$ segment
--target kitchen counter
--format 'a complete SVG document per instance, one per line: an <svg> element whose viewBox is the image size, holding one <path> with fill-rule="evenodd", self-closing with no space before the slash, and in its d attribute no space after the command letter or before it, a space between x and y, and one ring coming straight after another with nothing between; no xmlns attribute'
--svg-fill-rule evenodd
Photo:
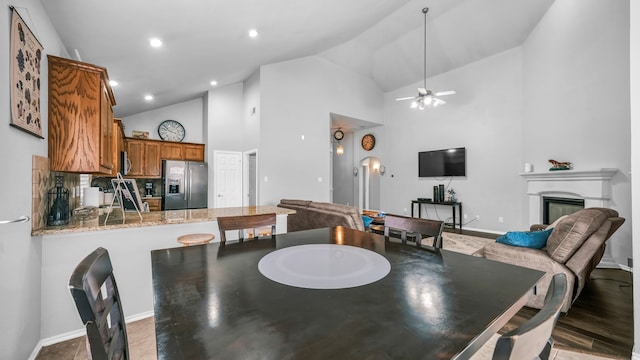
<svg viewBox="0 0 640 360"><path fill-rule="evenodd" d="M141 220L137 213L128 211L124 213L118 208L114 208L105 223L106 214L98 216L97 218L82 220L73 216L69 224L60 226L46 226L43 228L32 231L32 236L55 235L69 233L76 233L139 227L154 226L169 224L179 224L215 221L218 217L274 213L277 215L286 215L295 213L294 210L282 208L274 206L252 206L246 207L221 208L159 211L147 212L141 212L142 218Z"/></svg>

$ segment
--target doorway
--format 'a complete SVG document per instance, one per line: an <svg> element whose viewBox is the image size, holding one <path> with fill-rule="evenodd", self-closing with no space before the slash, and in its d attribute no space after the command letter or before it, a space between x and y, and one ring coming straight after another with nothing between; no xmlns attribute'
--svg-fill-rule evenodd
<svg viewBox="0 0 640 360"><path fill-rule="evenodd" d="M244 191L243 202L243 206L258 206L258 174L257 167L258 162L257 155L258 157L257 148L243 153L244 159L244 164L243 169L245 176L243 176L243 187Z"/></svg>

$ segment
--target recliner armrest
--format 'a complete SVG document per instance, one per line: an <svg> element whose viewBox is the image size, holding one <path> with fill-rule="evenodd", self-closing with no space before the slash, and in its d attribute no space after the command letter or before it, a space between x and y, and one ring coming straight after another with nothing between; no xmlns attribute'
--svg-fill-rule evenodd
<svg viewBox="0 0 640 360"><path fill-rule="evenodd" d="M481 253L486 258L492 260L542 271L547 274L537 283L537 288L545 292L553 275L559 273L564 273L567 277L567 294L565 294L565 303L562 311L567 312L573 299L574 287L576 276L571 270L564 265L557 262L550 257L545 250L541 250L514 246L498 243L490 243L484 246ZM531 301L535 302L535 307L542 306L544 301L544 297L539 294ZM534 303L529 303L530 307Z"/></svg>

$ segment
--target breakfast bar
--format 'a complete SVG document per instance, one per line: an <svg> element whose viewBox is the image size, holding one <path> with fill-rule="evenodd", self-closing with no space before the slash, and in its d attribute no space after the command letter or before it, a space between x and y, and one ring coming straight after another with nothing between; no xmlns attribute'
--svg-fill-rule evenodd
<svg viewBox="0 0 640 360"><path fill-rule="evenodd" d="M149 253L154 250L184 247L176 240L181 235L195 233L210 233L215 235L215 242L220 240L216 221L217 217L271 213L276 213L276 233L287 233L287 216L296 211L272 206L259 206L209 209L163 211L142 213L142 221L136 212L123 213L116 208L104 225L105 214L90 220L82 220L71 218L71 222L67 225L55 227L46 227L33 231L33 236L41 238L41 247L36 250L42 253L41 292L43 300L42 315L42 337L51 341L61 336L66 338L83 335L84 331L66 286L75 265L89 253L99 247L104 247L110 252L118 281L119 290L128 322L153 315L153 299L151 283L151 264Z"/></svg>

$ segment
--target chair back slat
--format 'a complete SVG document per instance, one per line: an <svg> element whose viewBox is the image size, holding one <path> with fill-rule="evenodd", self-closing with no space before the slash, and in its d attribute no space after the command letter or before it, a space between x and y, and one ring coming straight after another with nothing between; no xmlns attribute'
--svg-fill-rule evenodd
<svg viewBox="0 0 640 360"><path fill-rule="evenodd" d="M69 282L69 289L87 333L88 350L92 359L103 359L107 360L116 359L129 360L129 354L126 327L119 294L108 252L105 248L98 248L80 262L72 273Z"/></svg>
<svg viewBox="0 0 640 360"><path fill-rule="evenodd" d="M229 231L237 230L240 243L244 240L244 230L253 230L252 237L256 239L259 235L259 229L267 227L271 227L271 235L275 234L276 218L276 213L270 214L262 214L237 216L221 217L217 218L220 235L220 239L221 243L226 242L226 232Z"/></svg>
<svg viewBox="0 0 640 360"><path fill-rule="evenodd" d="M553 345L552 332L557 320L562 307L567 286L566 274L560 273L553 276L545 299L545 303L542 309L533 317L519 327L501 336L496 344L492 360L529 359L533 359L538 357L541 359L548 359Z"/></svg>
<svg viewBox="0 0 640 360"><path fill-rule="evenodd" d="M384 219L384 233L385 237L389 237L392 229L400 231L401 239L404 244L407 240L407 235L410 233L416 237L416 245L421 246L422 239L429 238L433 238L432 246L436 248L442 248L442 233L444 226L444 222L436 220L408 217L397 215L387 214Z"/></svg>

